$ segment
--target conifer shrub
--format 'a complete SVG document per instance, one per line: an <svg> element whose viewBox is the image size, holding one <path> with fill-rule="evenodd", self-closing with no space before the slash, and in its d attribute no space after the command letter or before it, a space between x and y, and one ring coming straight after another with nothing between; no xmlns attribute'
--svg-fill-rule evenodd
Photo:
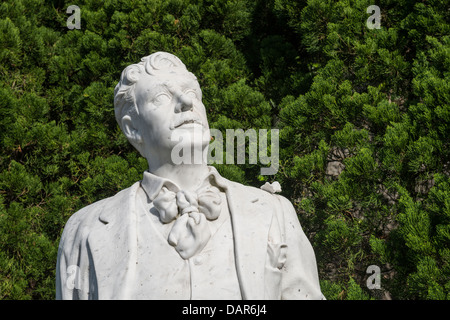
<svg viewBox="0 0 450 320"><path fill-rule="evenodd" d="M299 1L277 0L138 0L76 1L81 10L81 29L68 29L66 9L72 1L5 0L0 6L0 299L54 299L57 248L63 227L70 216L84 206L112 195L141 179L147 163L129 144L115 122L113 108L113 91L124 67L155 51L168 51L178 56L199 79L211 127L219 129L280 129L280 168L274 176L260 176L260 164L214 164L222 175L232 180L259 187L265 182L280 181L283 195L293 202L304 230L315 249L323 293L329 299L450 299L450 182L449 178L450 62L450 14L447 1L377 1L381 14L381 29L368 29L366 22L370 15L366 10L373 2L366 0L317 0ZM368 268L373 264L381 270L380 286L370 290Z"/></svg>

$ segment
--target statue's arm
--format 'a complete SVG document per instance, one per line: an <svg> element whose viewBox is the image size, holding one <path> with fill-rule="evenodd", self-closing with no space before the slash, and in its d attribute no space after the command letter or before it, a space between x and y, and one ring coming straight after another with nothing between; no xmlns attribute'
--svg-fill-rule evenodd
<svg viewBox="0 0 450 320"><path fill-rule="evenodd" d="M56 269L56 300L70 300L77 299L77 295L74 292L74 284L78 266L70 264L70 257L77 254L74 250L78 250L79 246L74 244L76 231L74 224L69 221L66 225L62 235L58 249Z"/></svg>
<svg viewBox="0 0 450 320"><path fill-rule="evenodd" d="M281 203L284 221L285 239L287 246L286 261L283 267L282 286L282 299L325 299L320 289L316 259L313 249L301 226L294 208L290 201L283 197L278 196Z"/></svg>
<svg viewBox="0 0 450 320"><path fill-rule="evenodd" d="M63 231L58 249L56 268L56 290L55 295L57 300L76 300L89 298L89 290L84 289L89 286L89 277L86 276L86 270L89 270L89 263L87 247L87 235L89 231L82 219L86 210L82 210L70 218Z"/></svg>
<svg viewBox="0 0 450 320"><path fill-rule="evenodd" d="M56 269L56 300L66 300L67 298L64 293L65 293L65 285L67 281L67 276L66 271L67 269L65 256L60 246L58 249L58 251Z"/></svg>

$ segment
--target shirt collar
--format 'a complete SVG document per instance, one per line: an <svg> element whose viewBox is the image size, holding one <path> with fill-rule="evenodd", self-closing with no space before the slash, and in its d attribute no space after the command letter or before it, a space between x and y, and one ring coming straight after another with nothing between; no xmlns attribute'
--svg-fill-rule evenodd
<svg viewBox="0 0 450 320"><path fill-rule="evenodd" d="M177 192L181 190L179 186L171 180L157 176L153 174L148 171L144 171L143 178L141 181L141 186L144 190L148 197L150 201L154 200L164 185L169 191ZM204 179L204 183L206 182L217 186L221 188L225 187L224 179L220 175L214 167L208 165L208 172Z"/></svg>

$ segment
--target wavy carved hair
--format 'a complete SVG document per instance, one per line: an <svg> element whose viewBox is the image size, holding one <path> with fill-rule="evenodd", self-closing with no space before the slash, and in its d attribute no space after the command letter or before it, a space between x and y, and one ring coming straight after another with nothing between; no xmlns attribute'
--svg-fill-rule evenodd
<svg viewBox="0 0 450 320"><path fill-rule="evenodd" d="M116 120L122 130L121 119L126 115L135 116L140 114L136 104L135 95L135 85L143 72L156 77L167 74L178 74L187 75L197 79L192 73L188 71L186 67L180 59L174 55L166 52L157 52L142 58L139 63L130 65L123 70L119 83L116 86L114 92L114 107Z"/></svg>

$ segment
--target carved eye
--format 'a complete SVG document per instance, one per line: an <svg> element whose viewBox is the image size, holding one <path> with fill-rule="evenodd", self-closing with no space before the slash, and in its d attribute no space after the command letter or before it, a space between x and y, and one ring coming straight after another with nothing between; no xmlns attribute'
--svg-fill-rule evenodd
<svg viewBox="0 0 450 320"><path fill-rule="evenodd" d="M162 106L167 104L171 101L172 97L166 93L160 93L153 99L152 103L157 106Z"/></svg>
<svg viewBox="0 0 450 320"><path fill-rule="evenodd" d="M189 90L185 92L186 95L193 99L197 99L197 94L195 90Z"/></svg>

